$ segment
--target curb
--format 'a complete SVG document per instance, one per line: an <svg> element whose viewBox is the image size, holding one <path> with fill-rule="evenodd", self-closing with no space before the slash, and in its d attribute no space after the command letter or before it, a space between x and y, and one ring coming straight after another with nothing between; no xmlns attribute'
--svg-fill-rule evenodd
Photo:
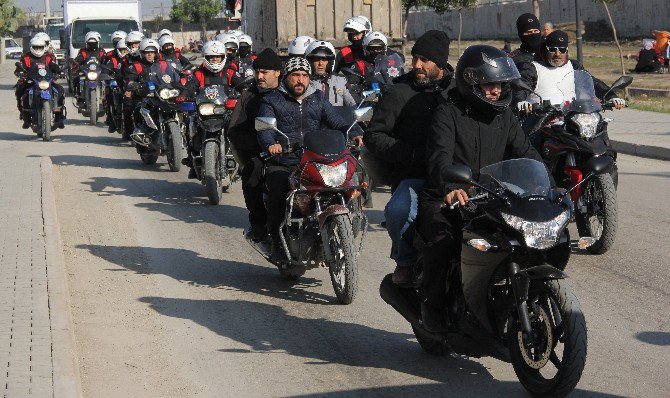
<svg viewBox="0 0 670 398"><path fill-rule="evenodd" d="M670 148L667 148L655 146L634 144L622 141L610 140L612 146L617 152L630 155L667 161L670 161Z"/></svg>
<svg viewBox="0 0 670 398"><path fill-rule="evenodd" d="M53 398L83 397L81 387L79 369L77 362L70 306L70 297L62 251L62 245L56 207L52 175L52 163L50 158L44 156L40 162L42 189L42 210L44 225L47 271L48 298L52 340Z"/></svg>

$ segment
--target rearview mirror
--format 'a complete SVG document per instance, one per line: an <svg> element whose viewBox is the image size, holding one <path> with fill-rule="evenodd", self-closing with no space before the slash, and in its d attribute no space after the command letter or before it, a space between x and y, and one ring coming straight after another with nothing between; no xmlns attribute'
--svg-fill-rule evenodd
<svg viewBox="0 0 670 398"><path fill-rule="evenodd" d="M234 89L236 89L236 90L241 87L252 84L255 80L255 76L253 75L245 77L243 80L242 80L238 82L235 84Z"/></svg>
<svg viewBox="0 0 670 398"><path fill-rule="evenodd" d="M450 165L446 170L445 176L447 181L458 183L472 183L472 172L469 166L463 165Z"/></svg>
<svg viewBox="0 0 670 398"><path fill-rule="evenodd" d="M366 123L370 121L373 115L373 108L371 107L364 107L362 108L356 109L354 112L354 118L356 122L361 122Z"/></svg>
<svg viewBox="0 0 670 398"><path fill-rule="evenodd" d="M370 90L367 90L362 92L363 101L366 102L370 102L375 100L377 95L374 91Z"/></svg>
<svg viewBox="0 0 670 398"><path fill-rule="evenodd" d="M589 159L587 163L587 167L595 174L603 174L608 173L611 169L613 165L614 161L612 157L608 156L594 156Z"/></svg>
<svg viewBox="0 0 670 398"><path fill-rule="evenodd" d="M613 83L609 91L618 90L628 87L632 82L633 81L633 77L629 76L621 76Z"/></svg>
<svg viewBox="0 0 670 398"><path fill-rule="evenodd" d="M257 131L268 130L276 130L277 128L277 122L276 118L272 117L256 117L255 119L255 123L254 127Z"/></svg>

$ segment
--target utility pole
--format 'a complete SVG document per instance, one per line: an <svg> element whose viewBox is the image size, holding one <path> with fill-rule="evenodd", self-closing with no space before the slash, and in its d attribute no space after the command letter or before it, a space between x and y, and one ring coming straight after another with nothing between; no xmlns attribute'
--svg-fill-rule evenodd
<svg viewBox="0 0 670 398"><path fill-rule="evenodd" d="M577 56L578 62L583 65L583 60L582 41L582 37L580 25L579 2L579 0L575 0L576 27L576 36Z"/></svg>
<svg viewBox="0 0 670 398"><path fill-rule="evenodd" d="M49 18L51 16L50 1L51 0L45 0L45 18Z"/></svg>

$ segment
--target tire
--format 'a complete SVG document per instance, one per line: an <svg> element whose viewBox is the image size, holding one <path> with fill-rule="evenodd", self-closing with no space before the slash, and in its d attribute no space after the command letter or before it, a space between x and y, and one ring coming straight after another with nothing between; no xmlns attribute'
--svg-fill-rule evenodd
<svg viewBox="0 0 670 398"><path fill-rule="evenodd" d="M210 204L217 205L220 203L222 197L223 191L222 185L219 177L220 173L220 148L218 143L214 141L209 141L205 143L204 156L204 164L203 181L206 187Z"/></svg>
<svg viewBox="0 0 670 398"><path fill-rule="evenodd" d="M419 344L424 351L429 354L435 356L445 356L451 353L451 349L446 343L438 341L424 335L422 330L418 328L414 325L412 325L412 329L415 336Z"/></svg>
<svg viewBox="0 0 670 398"><path fill-rule="evenodd" d="M140 154L141 159L144 164L148 165L152 165L156 163L158 159L158 155L146 153L147 154Z"/></svg>
<svg viewBox="0 0 670 398"><path fill-rule="evenodd" d="M98 117L97 111L98 101L98 90L89 90L89 105L88 103L89 119L91 126L96 126Z"/></svg>
<svg viewBox="0 0 670 398"><path fill-rule="evenodd" d="M50 141L50 136L52 129L52 112L51 103L48 101L43 101L40 111L40 118L39 125L41 136L44 141Z"/></svg>
<svg viewBox="0 0 670 398"><path fill-rule="evenodd" d="M587 250L594 254L602 254L609 250L614 243L617 230L617 210L616 189L610 174L603 174L595 177L586 183L582 192L582 199L586 205L588 210L587 215L576 211L575 220L580 237L589 236L597 239L595 243ZM595 218L602 227L602 231L594 230L595 229L591 222ZM599 214L592 214L595 212Z"/></svg>
<svg viewBox="0 0 670 398"><path fill-rule="evenodd" d="M170 171L177 172L181 170L181 162L183 147L182 137L178 126L176 122L170 122L165 125L168 130L166 154Z"/></svg>
<svg viewBox="0 0 670 398"><path fill-rule="evenodd" d="M357 263L353 231L350 219L347 214L340 214L332 217L329 222L330 242L330 248L325 248L326 250L330 249L332 254L337 259L328 263L328 267L331 278L332 285L339 302L343 304L349 304L353 302L357 292Z"/></svg>
<svg viewBox="0 0 670 398"><path fill-rule="evenodd" d="M587 334L586 323L580 303L568 283L564 280L532 281L528 302L533 334L544 340L533 352L527 348L528 342L520 329L519 322L514 322L510 332L509 345L511 360L515 372L522 385L531 393L538 396L562 397L570 393L580 380L585 364L587 353ZM562 348L562 358L558 359L557 348ZM552 329L551 340L545 331ZM549 373L556 373L550 378L541 373ZM538 355L537 348L547 350ZM554 314L560 314L560 319Z"/></svg>

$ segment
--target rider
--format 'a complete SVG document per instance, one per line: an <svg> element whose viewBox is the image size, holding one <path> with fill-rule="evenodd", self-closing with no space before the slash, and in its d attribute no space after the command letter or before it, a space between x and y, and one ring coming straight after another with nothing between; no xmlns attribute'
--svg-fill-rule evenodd
<svg viewBox="0 0 670 398"><path fill-rule="evenodd" d="M305 52L307 48L311 43L316 40L310 36L299 36L293 39L288 47L288 52L289 58L296 57L305 57Z"/></svg>
<svg viewBox="0 0 670 398"><path fill-rule="evenodd" d="M116 82L119 87L122 87L123 81L123 72L124 60L129 52L129 51L124 38L116 41L115 46L115 50L109 51L106 55L105 65L111 69L110 75ZM114 123L114 116L110 113L114 110L107 104L112 104L114 92L110 89L106 91L106 123L108 126L108 132L111 133L120 130L121 126L116 126Z"/></svg>
<svg viewBox="0 0 670 398"><path fill-rule="evenodd" d="M55 75L59 74L62 72L56 61L55 56L46 53L47 49L47 44L43 37L38 37L37 35L30 40L29 46L29 51L23 55L20 62L21 66L16 68L14 73L19 79L16 85L16 89L15 93L20 119L24 120L21 128L25 129L29 128L31 123L31 114L23 111L29 109L29 99L26 93L28 89L27 78L33 74L33 71L46 67ZM62 110L64 106L64 94L63 87L56 83L54 78L52 84L58 93L58 105ZM64 128L64 115L62 111L54 112L56 116L56 125L60 128ZM20 75L25 72L25 76Z"/></svg>
<svg viewBox="0 0 670 398"><path fill-rule="evenodd" d="M116 30L118 31L115 31L111 34L112 46L114 48L106 53L106 57L109 58L115 56L116 53L117 55L117 43L121 40L126 38L127 37L127 33L121 30Z"/></svg>
<svg viewBox="0 0 670 398"><path fill-rule="evenodd" d="M334 72L339 72L342 68L346 67L348 68L352 66L359 60L364 59L364 53L362 43L366 34L372 30L372 26L370 20L364 16L360 15L349 18L344 24L344 30L347 34L348 40L352 43L348 46L342 47L336 56L334 68Z"/></svg>
<svg viewBox="0 0 670 398"><path fill-rule="evenodd" d="M252 66L253 61L258 57L253 53L253 40L249 35L243 34L238 37L239 43L238 53L239 59L239 75L243 77L254 76L254 70Z"/></svg>
<svg viewBox="0 0 670 398"><path fill-rule="evenodd" d="M277 121L277 128L288 136L291 145L301 145L305 135L318 130L323 126L337 130L346 131L348 126L337 113L321 91L315 90L310 83L311 68L308 61L301 57L294 57L289 59L284 70L285 76L278 89L267 94L262 98L259 111L259 117L275 117ZM279 227L283 218L290 173L296 169L300 158L295 152L282 154L283 150L289 149L286 145L286 138L272 130L258 131L258 139L262 149L274 157L268 160L265 171L265 180L268 197L267 202L268 229L272 240L272 259L281 260L285 258L279 237Z"/></svg>
<svg viewBox="0 0 670 398"><path fill-rule="evenodd" d="M135 62L140 62L142 58L139 50L140 42L144 39L144 35L138 31L130 31L126 37L126 43L129 50L129 54L125 59L126 66L131 64Z"/></svg>
<svg viewBox="0 0 670 398"><path fill-rule="evenodd" d="M125 41L129 52L123 59L122 75L124 76L124 83L126 79L126 74L129 66L142 61L142 56L140 50L140 44L144 37L142 33L138 31L132 31L127 34ZM133 118L134 104L133 96L124 95L123 107L124 133L124 137L128 137L134 128Z"/></svg>
<svg viewBox="0 0 670 398"><path fill-rule="evenodd" d="M511 52L509 55L514 61L519 70L527 63L532 62L542 43L543 39L540 30L540 23L538 19L534 14L526 13L521 15L517 18L516 25L519 39L521 40L521 47Z"/></svg>
<svg viewBox="0 0 670 398"><path fill-rule="evenodd" d="M165 36L172 36L172 32L168 29L163 29L158 32L157 39L155 40L161 41L159 40Z"/></svg>
<svg viewBox="0 0 670 398"><path fill-rule="evenodd" d="M183 70L189 69L192 65L190 61L183 55L179 49L175 47L175 43L173 37L169 35L163 35L158 41L160 48L159 60L164 60L169 63L172 67L176 69Z"/></svg>
<svg viewBox="0 0 670 398"><path fill-rule="evenodd" d="M318 40L311 43L307 48L305 53L305 57L311 64L313 73L311 77L311 84L318 90L322 91L326 96L333 106L357 106L356 102L349 91L346 77L333 74L333 67L335 56L335 49L332 44L326 41Z"/></svg>
<svg viewBox="0 0 670 398"><path fill-rule="evenodd" d="M367 82L377 80L383 81L387 84L391 83L392 79L404 74L404 67L405 59L403 55L393 50L388 48L388 39L382 32L376 31L372 31L366 35L363 41L364 55L364 63L358 62L355 64L361 74L366 77ZM384 66L383 70L379 71L384 76L375 76L376 70L375 65L378 60L378 56L382 54L386 56L388 65Z"/></svg>
<svg viewBox="0 0 670 398"><path fill-rule="evenodd" d="M447 100L439 105L435 111L426 145L426 156L428 177L420 198L417 227L427 243L423 251L422 322L427 330L435 332L444 330L442 311L446 298L446 280L452 268L451 263L460 251L461 218L459 210L451 210L444 205L467 204L468 195L461 185L451 183L445 175L446 168L454 164L468 165L472 170L475 181L479 178L479 170L484 167L511 158L525 157L542 161L520 127L518 119L509 106L512 99L510 81L520 78L514 62L501 50L485 45L476 45L467 48L458 62L455 75L456 87L449 91Z"/></svg>
<svg viewBox="0 0 670 398"><path fill-rule="evenodd" d="M54 51L55 50L51 47L50 42L51 40L49 35L45 32L37 32L34 37L37 38L43 39L46 43L45 52L46 55L49 55L55 58Z"/></svg>
<svg viewBox="0 0 670 398"><path fill-rule="evenodd" d="M260 158L260 149L254 123L255 118L259 113L260 103L263 96L278 87L282 66L281 58L271 49L267 48L260 53L253 62L253 67L255 71L256 83L242 93L232 114L228 132L231 145L240 166L239 172L241 177L243 194L249 214L250 227L247 233L247 237L258 242L267 236L267 218L263 198L262 173L262 162Z"/></svg>
<svg viewBox="0 0 670 398"><path fill-rule="evenodd" d="M404 284L411 280L413 267L417 255L412 246L414 226L418 205L417 195L421 191L426 177L425 144L430 128L431 118L441 96L451 84L453 68L448 62L450 40L445 31L430 30L416 40L411 52L413 70L397 79L395 84L386 92L379 102L364 136L366 146L362 152L364 164L373 181L379 184L390 185L395 189L385 209L387 229L392 241L391 258L395 260L397 265L393 275L393 283Z"/></svg>
<svg viewBox="0 0 670 398"><path fill-rule="evenodd" d="M73 76L73 86L78 102L83 102L84 100L81 96L79 84L80 80L79 73L77 73L78 69L88 61L93 58L96 58L100 63L104 63L106 55L104 49L100 47L101 35L95 31L89 31L85 36L85 46L79 50L78 54L74 59L72 65L72 71L75 72Z"/></svg>

